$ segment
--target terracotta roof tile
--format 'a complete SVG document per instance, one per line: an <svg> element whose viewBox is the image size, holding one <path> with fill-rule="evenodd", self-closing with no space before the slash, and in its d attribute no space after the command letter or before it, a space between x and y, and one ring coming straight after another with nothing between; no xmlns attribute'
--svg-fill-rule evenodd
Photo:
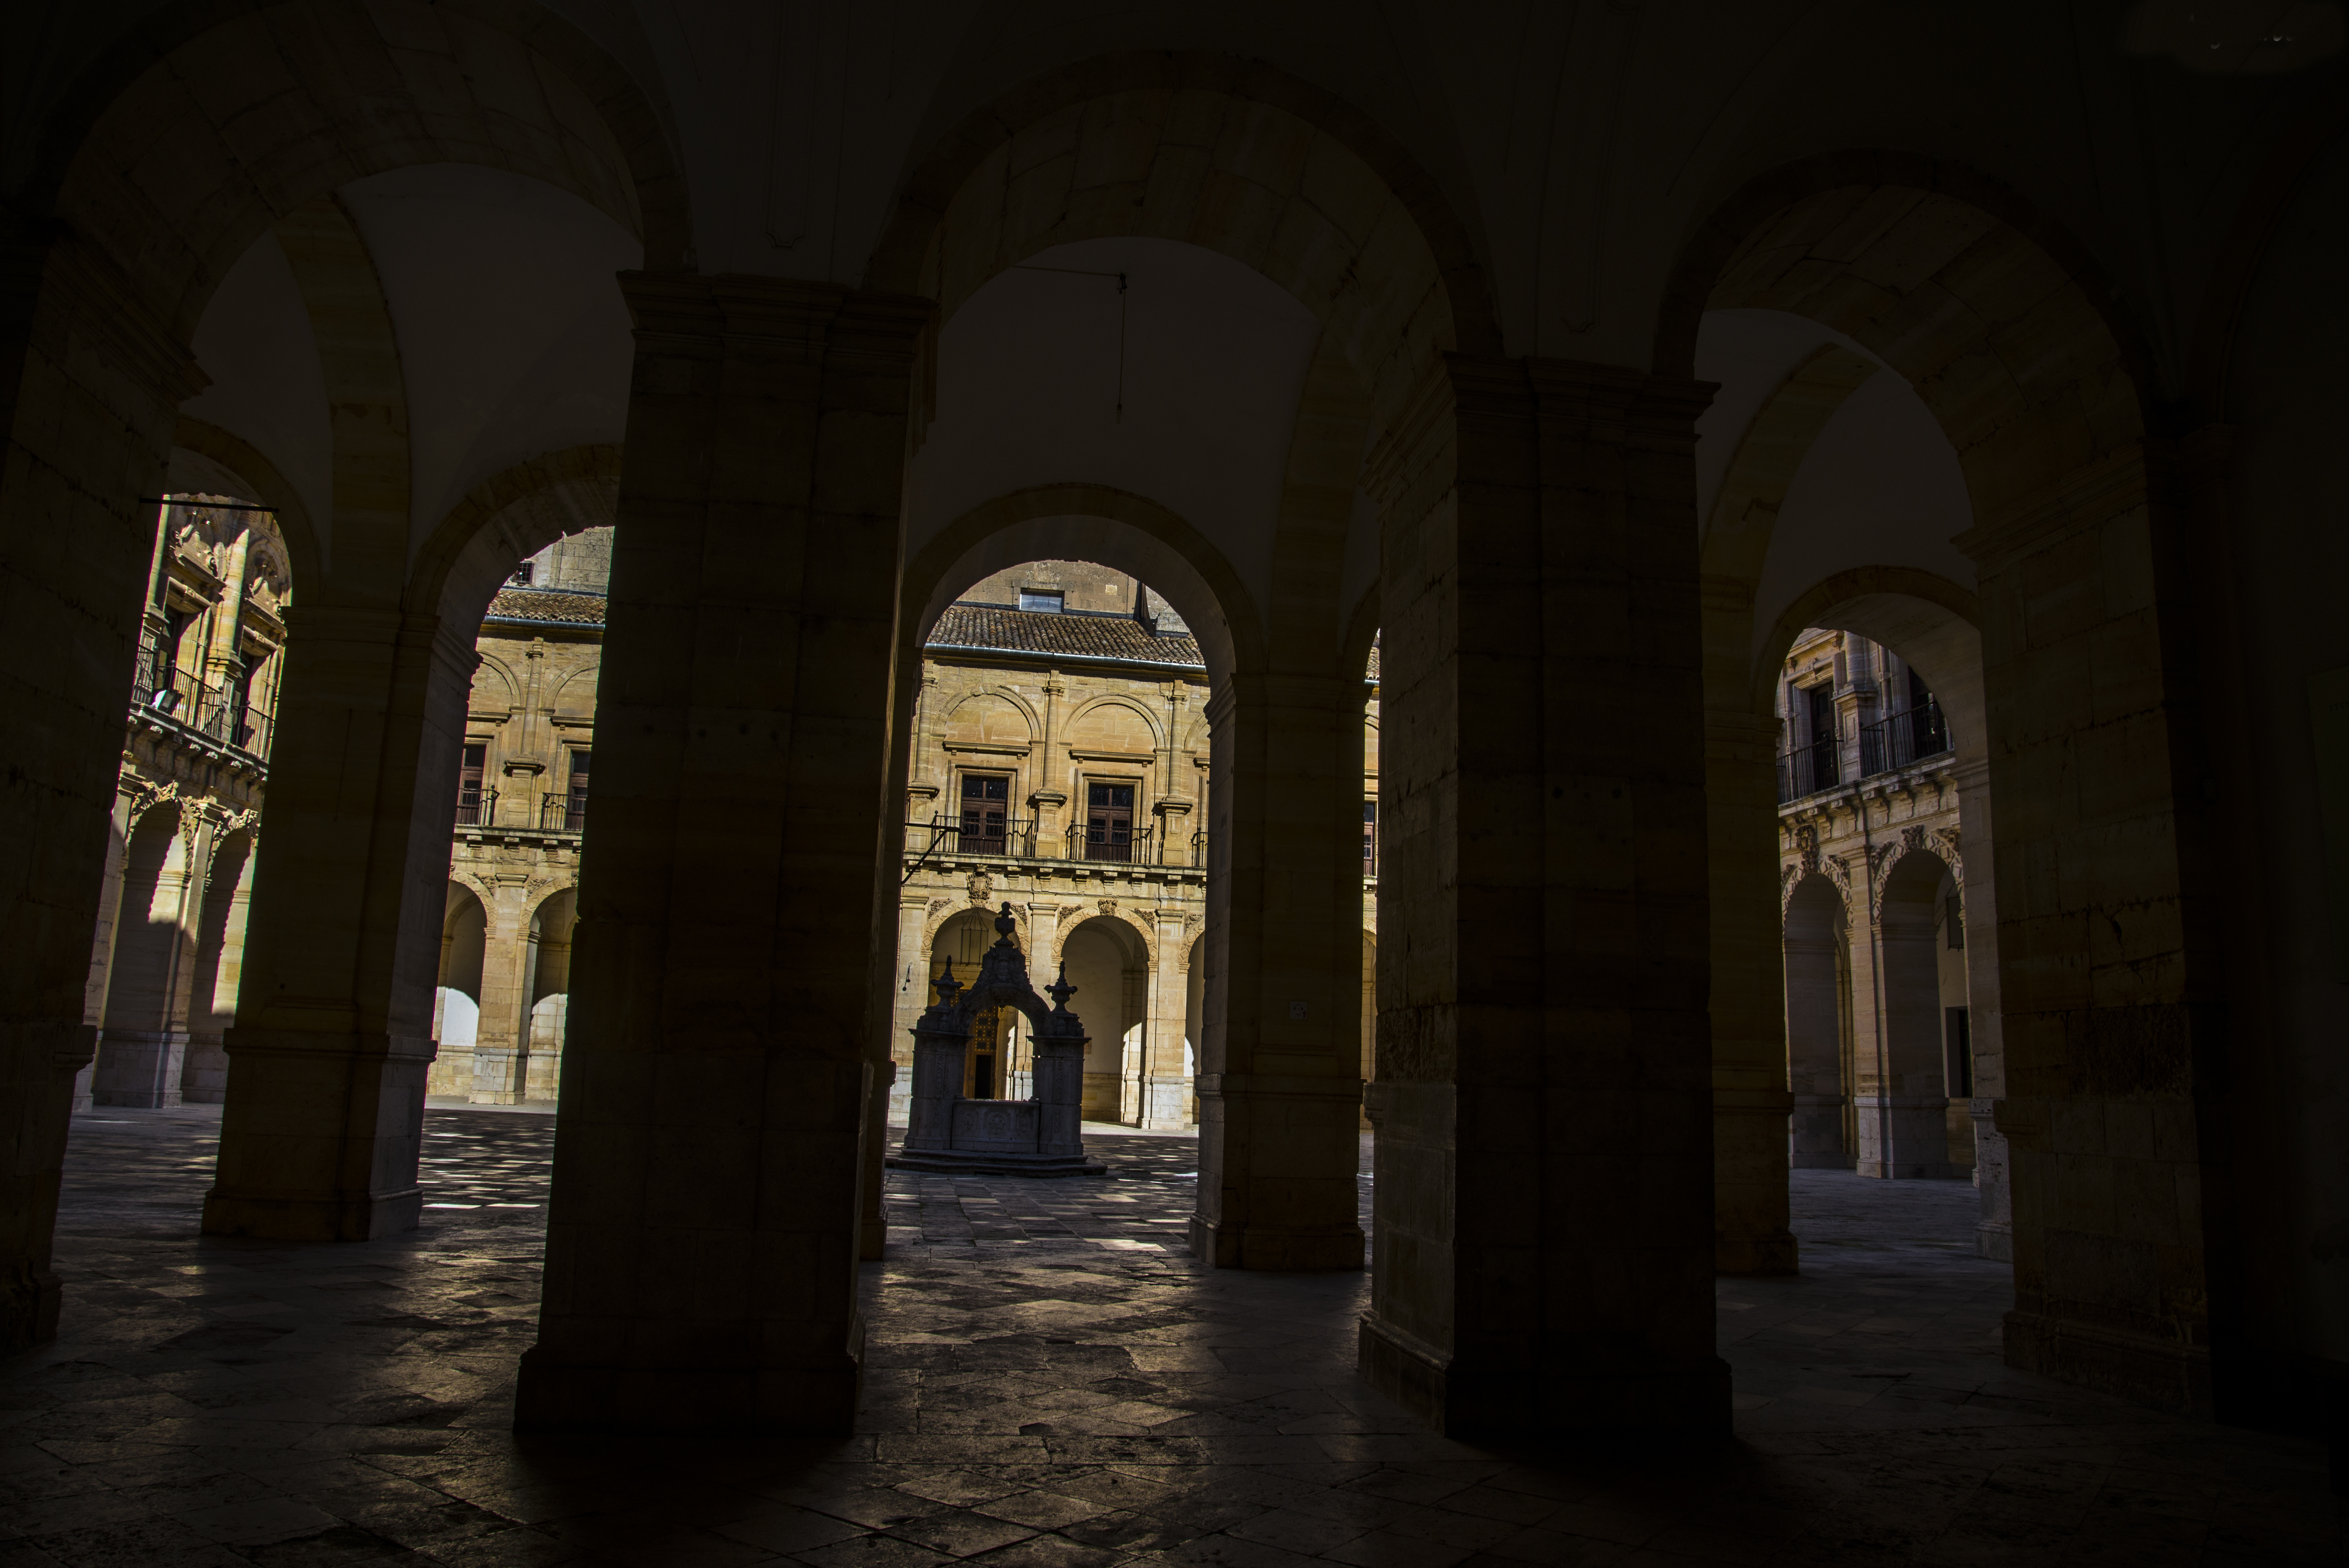
<svg viewBox="0 0 2349 1568"><path fill-rule="evenodd" d="M1131 616L1023 611L1008 607L957 603L949 605L930 634L929 646L993 649L1028 654L1065 655L1204 668L1204 659L1195 637L1154 635Z"/></svg>
<svg viewBox="0 0 2349 1568"><path fill-rule="evenodd" d="M605 595L574 592L554 592L520 588L505 588L494 596L487 612L487 618L601 625L606 617Z"/></svg>

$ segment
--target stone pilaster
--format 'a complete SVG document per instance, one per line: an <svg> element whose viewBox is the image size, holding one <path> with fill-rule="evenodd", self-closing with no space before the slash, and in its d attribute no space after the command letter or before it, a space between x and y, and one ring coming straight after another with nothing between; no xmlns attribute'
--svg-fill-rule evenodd
<svg viewBox="0 0 2349 1568"><path fill-rule="evenodd" d="M1159 907L1154 934L1154 964L1148 985L1139 1125L1146 1130L1181 1130L1192 1125L1189 1082L1185 1073L1184 1051L1188 979L1182 965L1185 912L1181 907Z"/></svg>
<svg viewBox="0 0 2349 1568"><path fill-rule="evenodd" d="M1378 1257L1361 1344L1365 1376L1430 1423L1454 1432L1727 1431L1729 1370L1714 1353L1712 1050L1706 1011L1707 883L1692 426L1708 389L1606 367L1448 356L1423 386L1374 458L1383 532L1378 1076L1374 1085Z"/></svg>
<svg viewBox="0 0 2349 1568"><path fill-rule="evenodd" d="M417 1175L447 882L456 769L474 655L470 627L452 630L432 617L314 601L294 606L269 784L270 855L256 861L246 942L243 1002L225 1040L230 1063L216 1183L205 1201L206 1233L302 1240L366 1240L414 1225L421 1210Z"/></svg>
<svg viewBox="0 0 2349 1568"><path fill-rule="evenodd" d="M896 903L878 898L874 863L896 850L905 775L892 768L902 470L916 341L931 318L928 302L771 279L636 273L623 278L636 325L636 356L598 710L596 823L584 873L540 1341L524 1358L517 1397L520 1425L835 1433L853 1421L864 1348L855 1295L867 1094L873 1089L875 955L895 954Z"/></svg>
<svg viewBox="0 0 2349 1568"><path fill-rule="evenodd" d="M537 944L531 934L528 879L521 873L492 877L495 896L487 909L480 1010L469 1098L475 1104L513 1105L523 1102L527 1090L530 1011L536 968Z"/></svg>

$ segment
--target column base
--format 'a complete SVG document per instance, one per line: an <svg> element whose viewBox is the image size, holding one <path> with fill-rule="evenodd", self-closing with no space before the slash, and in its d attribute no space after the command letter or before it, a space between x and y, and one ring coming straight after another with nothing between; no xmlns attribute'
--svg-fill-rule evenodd
<svg viewBox="0 0 2349 1568"><path fill-rule="evenodd" d="M978 1154L947 1150L943 1151L904 1153L885 1158L886 1167L929 1174L956 1175L1008 1175L1039 1177L1092 1176L1106 1175L1107 1166L1081 1156L1044 1156L1024 1157L1008 1154Z"/></svg>
<svg viewBox="0 0 2349 1568"><path fill-rule="evenodd" d="M2121 1398L2138 1404L2197 1418L2210 1418L2214 1393L2208 1349L2018 1309L2005 1315L2002 1336L2005 1364Z"/></svg>
<svg viewBox="0 0 2349 1568"><path fill-rule="evenodd" d="M1516 1365L1484 1370L1464 1367L1456 1358L1386 1322L1373 1312L1362 1315L1358 1339L1359 1366L1365 1381L1444 1436L1590 1436L1619 1439L1628 1434L1726 1439L1731 1433L1731 1373L1727 1363L1713 1356L1684 1366L1640 1367L1603 1355L1580 1367L1549 1356L1535 1367Z"/></svg>
<svg viewBox="0 0 2349 1568"><path fill-rule="evenodd" d="M1972 1167L1943 1161L1888 1161L1859 1160L1854 1165L1857 1174L1873 1179L1896 1180L1941 1180L1971 1181Z"/></svg>
<svg viewBox="0 0 2349 1568"><path fill-rule="evenodd" d="M415 1228L420 1223L421 1187L346 1199L303 1199L244 1192L216 1187L205 1196L201 1230L205 1234L298 1242L369 1241Z"/></svg>
<svg viewBox="0 0 2349 1568"><path fill-rule="evenodd" d="M1766 1233L1715 1232L1715 1272L1720 1274L1742 1276L1795 1275L1800 1273L1798 1240L1790 1231L1781 1230Z"/></svg>
<svg viewBox="0 0 2349 1568"><path fill-rule="evenodd" d="M1977 1254L1985 1259L2012 1264L2013 1261L2013 1243L2011 1224L1987 1222L1977 1224L1976 1231Z"/></svg>
<svg viewBox="0 0 2349 1568"><path fill-rule="evenodd" d="M138 1031L102 1028L90 1090L95 1105L137 1109L165 1109L181 1104L181 1081L190 1037L185 1030Z"/></svg>
<svg viewBox="0 0 2349 1568"><path fill-rule="evenodd" d="M852 1319L848 1346L838 1357L810 1365L694 1365L666 1363L592 1363L562 1359L543 1343L523 1353L520 1362L513 1427L516 1431L625 1431L781 1437L843 1437L852 1431L860 1398L864 1339L863 1322ZM696 1325L723 1341L730 1326L755 1340L761 1325Z"/></svg>
<svg viewBox="0 0 2349 1568"><path fill-rule="evenodd" d="M1282 1271L1359 1271L1365 1266L1367 1243L1359 1223L1323 1230L1296 1230L1265 1226L1226 1225L1194 1215L1189 1227L1189 1249L1195 1256L1215 1267Z"/></svg>
<svg viewBox="0 0 2349 1568"><path fill-rule="evenodd" d="M62 1285L58 1276L44 1267L26 1274L0 1287L0 1355L11 1354L56 1339L60 1314Z"/></svg>

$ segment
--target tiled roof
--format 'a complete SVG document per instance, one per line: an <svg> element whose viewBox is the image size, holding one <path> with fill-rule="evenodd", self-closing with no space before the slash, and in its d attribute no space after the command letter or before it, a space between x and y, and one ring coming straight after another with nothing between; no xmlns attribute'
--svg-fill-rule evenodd
<svg viewBox="0 0 2349 1568"><path fill-rule="evenodd" d="M486 612L489 619L564 623L590 625L603 625L605 616L605 597L596 593L509 588L499 591Z"/></svg>
<svg viewBox="0 0 2349 1568"><path fill-rule="evenodd" d="M1009 607L957 603L948 606L929 636L930 646L994 649L1030 654L1061 655L1204 668L1204 660L1195 637L1154 635L1131 616L1023 611Z"/></svg>

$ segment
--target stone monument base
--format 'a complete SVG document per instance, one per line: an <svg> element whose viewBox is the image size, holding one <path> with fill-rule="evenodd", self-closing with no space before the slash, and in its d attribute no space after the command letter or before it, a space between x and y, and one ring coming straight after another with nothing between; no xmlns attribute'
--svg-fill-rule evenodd
<svg viewBox="0 0 2349 1568"><path fill-rule="evenodd" d="M888 1168L930 1174L988 1176L1009 1175L1037 1177L1094 1176L1107 1174L1107 1166L1081 1156L1025 1156L1014 1153L980 1153L963 1150L940 1150L895 1154L884 1161Z"/></svg>

